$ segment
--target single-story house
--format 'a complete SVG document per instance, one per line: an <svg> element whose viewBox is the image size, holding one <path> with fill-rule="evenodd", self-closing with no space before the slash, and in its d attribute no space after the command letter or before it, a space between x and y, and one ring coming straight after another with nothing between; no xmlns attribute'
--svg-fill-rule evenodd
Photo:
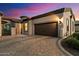
<svg viewBox="0 0 79 59"><path fill-rule="evenodd" d="M79 21L75 21L75 31L78 32L79 32Z"/></svg>
<svg viewBox="0 0 79 59"><path fill-rule="evenodd" d="M42 35L49 36L58 37L65 38L71 35L75 32L75 18L73 13L71 9L72 8L63 8L53 11L47 13L32 17L33 18L27 18L23 17L25 18L21 17L20 21L16 20L18 21L11 21L13 20L15 20L11 18L11 20L8 20L9 18L7 18L8 21L9 21L8 24L10 21L11 33L9 34L14 35L24 34L31 35ZM1 25L3 20L5 19L6 20L6 17L1 15L0 15L0 37L2 35L2 31L3 31L1 28L3 28ZM16 25L12 26L14 25L11 26L12 23ZM24 21L22 21L23 18Z"/></svg>
<svg viewBox="0 0 79 59"><path fill-rule="evenodd" d="M31 35L43 35L57 37L65 38L71 35L75 32L75 18L73 13L71 9L72 8L63 8L53 11L43 14L33 17L28 21L28 34Z"/></svg>

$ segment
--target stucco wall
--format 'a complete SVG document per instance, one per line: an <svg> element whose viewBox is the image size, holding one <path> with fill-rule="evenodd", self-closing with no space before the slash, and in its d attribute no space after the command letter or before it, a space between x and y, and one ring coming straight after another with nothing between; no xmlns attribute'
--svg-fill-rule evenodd
<svg viewBox="0 0 79 59"><path fill-rule="evenodd" d="M28 35L31 35L29 36L33 35L33 22L34 21L30 20L28 22Z"/></svg>
<svg viewBox="0 0 79 59"><path fill-rule="evenodd" d="M75 21L73 17L71 20L71 34L75 33Z"/></svg>
<svg viewBox="0 0 79 59"><path fill-rule="evenodd" d="M11 29L11 36L15 36L16 34L16 29L17 28L13 27Z"/></svg>
<svg viewBox="0 0 79 59"><path fill-rule="evenodd" d="M63 38L65 38L70 35L70 12L64 12L63 17ZM68 19L69 23L69 31L67 31L67 23L66 23Z"/></svg>
<svg viewBox="0 0 79 59"><path fill-rule="evenodd" d="M70 21L70 16L71 16L70 10L69 12L60 13L60 14L53 14L45 17L37 18L37 19L30 20L28 23L29 24L28 28L30 28L28 30L30 30L28 32L30 35L34 35L35 32L34 31L35 28L34 28L34 24L39 24L39 23L47 23L47 22L58 22L58 35L59 37L65 38L72 34L75 32L74 30L75 30L75 27L74 27L74 30L72 30L73 29L73 25L75 25L74 18L71 19L71 21ZM69 22L69 31L67 32L67 24L66 24L67 18ZM62 22L62 28L59 23L61 21ZM72 23L70 23L72 21L74 22L74 24L72 25ZM63 15L63 16L62 15ZM62 17L61 16L62 16ZM66 35L67 34L67 35Z"/></svg>
<svg viewBox="0 0 79 59"><path fill-rule="evenodd" d="M16 35L21 35L21 24L19 23L15 23L15 26L16 30L15 28L16 32Z"/></svg>
<svg viewBox="0 0 79 59"><path fill-rule="evenodd" d="M49 16L38 18L33 20L33 24L43 23L50 22L57 22L58 20L58 16L56 15L49 15Z"/></svg>
<svg viewBox="0 0 79 59"><path fill-rule="evenodd" d="M63 20L63 16L62 18L58 20L58 35L61 39L63 35L63 25L64 27L63 23L64 25ZM59 23L62 22L61 24Z"/></svg>
<svg viewBox="0 0 79 59"><path fill-rule="evenodd" d="M65 38L71 35L71 34L73 34L75 31L74 31L75 30L75 27L74 27L75 26L75 22L73 18L72 19L70 19L71 13L70 12L64 12L64 14L63 14L63 38ZM67 31L67 23L66 23L67 22L67 19L69 20L69 31ZM71 22L74 22L72 26L72 23ZM71 30L74 29L74 30ZM73 27L74 27L74 28Z"/></svg>
<svg viewBox="0 0 79 59"><path fill-rule="evenodd" d="M41 18L33 19L33 25L32 26L33 26L33 35L34 35L34 31L35 31L34 24L39 24L39 23L47 23L47 22L58 22L60 16L63 16L61 15L62 13L61 14L53 14L45 17L41 17ZM60 36L60 34L59 34L59 29L58 29L58 36ZM59 28L59 27L58 28Z"/></svg>

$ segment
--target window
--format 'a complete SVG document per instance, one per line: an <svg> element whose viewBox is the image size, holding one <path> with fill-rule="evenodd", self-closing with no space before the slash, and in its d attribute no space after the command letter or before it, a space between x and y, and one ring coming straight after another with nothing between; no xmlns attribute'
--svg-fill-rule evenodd
<svg viewBox="0 0 79 59"><path fill-rule="evenodd" d="M26 22L25 24L25 31L29 30L28 29L28 26L27 28L28 24Z"/></svg>

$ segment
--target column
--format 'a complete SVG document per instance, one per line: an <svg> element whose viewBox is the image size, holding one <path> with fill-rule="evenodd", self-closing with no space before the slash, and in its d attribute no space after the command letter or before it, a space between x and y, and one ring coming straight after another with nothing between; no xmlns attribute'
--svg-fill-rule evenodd
<svg viewBox="0 0 79 59"><path fill-rule="evenodd" d="M29 21L28 22L28 35L33 35L33 25L32 27L33 23L32 25L32 20L31 20Z"/></svg>
<svg viewBox="0 0 79 59"><path fill-rule="evenodd" d="M21 35L21 23L16 23L16 33L17 35Z"/></svg>

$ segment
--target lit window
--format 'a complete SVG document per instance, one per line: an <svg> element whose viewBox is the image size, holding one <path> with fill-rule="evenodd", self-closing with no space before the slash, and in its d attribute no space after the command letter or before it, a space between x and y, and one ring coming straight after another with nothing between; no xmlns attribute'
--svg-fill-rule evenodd
<svg viewBox="0 0 79 59"><path fill-rule="evenodd" d="M26 22L25 24L25 31L29 30L28 29L28 26L27 28L28 24Z"/></svg>

